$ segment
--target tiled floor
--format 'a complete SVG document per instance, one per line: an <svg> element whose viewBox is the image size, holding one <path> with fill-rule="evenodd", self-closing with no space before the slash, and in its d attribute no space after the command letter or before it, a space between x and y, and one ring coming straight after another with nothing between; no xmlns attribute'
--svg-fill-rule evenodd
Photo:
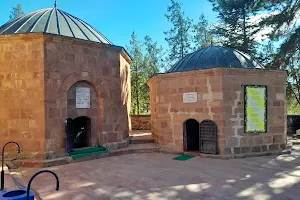
<svg viewBox="0 0 300 200"><path fill-rule="evenodd" d="M172 160L176 155L156 153L126 155L70 164L56 167L48 168L56 172L60 180L60 190L55 192L55 180L53 176L49 174L41 174L33 181L33 186L44 200L56 200L60 199L73 200L106 200L111 199L156 200L171 199L169 200L182 199L191 200L195 199L208 200L238 199L277 200L300 199L300 147L298 150L294 150L292 155L288 155L250 158L241 159L225 160L202 158L196 157L186 161L176 161ZM23 175L27 181L38 169L23 169Z"/></svg>

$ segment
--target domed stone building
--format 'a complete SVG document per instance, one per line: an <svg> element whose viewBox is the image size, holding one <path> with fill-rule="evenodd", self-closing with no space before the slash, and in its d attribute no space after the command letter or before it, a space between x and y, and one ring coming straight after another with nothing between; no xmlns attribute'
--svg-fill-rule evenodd
<svg viewBox="0 0 300 200"><path fill-rule="evenodd" d="M15 141L20 144L23 158L42 160L66 155L66 130L73 121L75 133L82 131L79 140L74 144L75 148L90 147L101 145L115 148L119 145L124 145L129 134L130 124L129 114L130 110L130 67L131 59L123 47L114 45L104 36L94 28L82 20L68 13L56 8L47 8L30 13L6 23L0 27L0 95L1 107L0 116L1 132L0 146L9 141Z"/></svg>
<svg viewBox="0 0 300 200"><path fill-rule="evenodd" d="M248 155L262 155L278 152L285 148L286 140L286 101L285 96L286 86L286 71L264 69L264 67L248 55L237 50L216 46L210 46L194 52L188 55L176 63L167 73L155 75L147 82L150 87L151 123L153 136L157 144L166 151L185 152L193 152L205 154L218 154L226 157L234 157Z"/></svg>

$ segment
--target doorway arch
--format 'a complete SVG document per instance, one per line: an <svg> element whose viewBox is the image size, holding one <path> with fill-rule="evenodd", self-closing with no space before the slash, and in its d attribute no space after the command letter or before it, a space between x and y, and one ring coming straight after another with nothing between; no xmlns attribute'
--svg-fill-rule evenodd
<svg viewBox="0 0 300 200"><path fill-rule="evenodd" d="M69 89L67 93L67 117L73 119L74 144L74 148L91 147L98 146L99 141L99 130L100 126L99 119L99 108L98 95L96 90L91 83L84 81L78 81L72 85ZM81 88L88 89L89 93L90 93L89 98L89 102L87 102L88 105L82 108L76 106L76 98L77 88ZM81 130L82 127L84 134L77 138L77 143L75 140L76 136Z"/></svg>
<svg viewBox="0 0 300 200"><path fill-rule="evenodd" d="M184 150L187 151L199 151L200 147L199 144L199 123L197 120L193 119L189 119L184 122L184 134L185 132L184 141L185 146Z"/></svg>

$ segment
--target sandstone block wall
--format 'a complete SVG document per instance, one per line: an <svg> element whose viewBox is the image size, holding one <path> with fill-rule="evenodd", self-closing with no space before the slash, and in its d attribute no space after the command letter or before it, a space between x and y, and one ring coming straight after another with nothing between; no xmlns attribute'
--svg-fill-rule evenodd
<svg viewBox="0 0 300 200"><path fill-rule="evenodd" d="M131 115L131 117L130 115L131 119L132 129L134 130L150 130L151 128L151 116L149 115Z"/></svg>
<svg viewBox="0 0 300 200"><path fill-rule="evenodd" d="M196 119L199 123L206 119L212 120L218 125L218 146L219 154L229 154L252 153L278 150L285 147L286 133L286 111L285 88L286 71L273 71L249 69L232 69L216 68L212 69L158 75L149 80L150 92L151 116L151 128L153 136L156 142L163 148L174 151L183 151L183 124L186 120L191 118ZM243 85L247 84L268 85L268 128L267 133L252 134L244 133L244 90ZM198 97L198 101L194 103L183 103L183 92L197 92Z"/></svg>
<svg viewBox="0 0 300 200"><path fill-rule="evenodd" d="M0 136L0 144L1 150L5 142L14 141L19 143L21 147L21 154L18 154L19 158L32 158L41 159L45 158L45 136L44 83L44 40L42 36L38 35L0 35L0 100L1 104L0 111L0 127L1 131ZM7 156L15 157L16 146L11 144L6 147L6 151L11 153Z"/></svg>
<svg viewBox="0 0 300 200"><path fill-rule="evenodd" d="M224 95L223 102L223 109L227 112L224 112L224 124L223 131L225 135L225 153L228 154L254 153L280 150L285 148L287 127L286 126L287 115L286 110L286 91L285 87L286 79L286 71L249 70L225 70L223 74L223 91ZM267 86L267 133L246 133L244 130L244 89L243 85L263 85Z"/></svg>
<svg viewBox="0 0 300 200"><path fill-rule="evenodd" d="M194 119L200 122L206 119L212 119L219 127L223 126L222 103L223 99L222 86L222 73L217 70L206 70L204 71L194 71L178 73L173 73L162 75L158 75L152 78L148 83L150 87L151 120L151 131L156 142L163 148L173 151L183 151L183 123L189 119ZM198 101L195 103L183 103L183 93L187 92L197 92L197 97ZM224 146L224 140L223 129L218 129L218 141L220 146Z"/></svg>
<svg viewBox="0 0 300 200"><path fill-rule="evenodd" d="M120 142L129 135L129 117L128 109L130 109L130 90L129 63L120 53L120 49L113 46L103 45L62 37L46 35L45 40L45 106L46 124L46 148L48 153L48 157L52 157L61 153L65 153L65 143L64 122L68 115L68 107L70 102L67 101L67 95L70 88L79 82L86 82L96 91L98 99L98 106L93 108L86 109L86 113L81 109L77 109L77 115L97 118L97 122L92 123L91 129L96 132L97 137L92 140L92 146L98 145L97 142L101 145L114 142ZM54 109L56 114L52 115Z"/></svg>
<svg viewBox="0 0 300 200"><path fill-rule="evenodd" d="M39 159L50 158L65 155L65 137L64 122L67 117L85 116L93 118L92 130L95 135L91 145L104 144L119 142L128 137L131 126L129 114L130 108L130 59L124 50L120 47L96 43L43 33L32 33L28 34L0 35L0 99L2 107L0 111L0 125L2 132L0 140L0 146L8 141L15 141L20 143L22 151L21 157ZM79 84L86 85L92 89L92 109L75 109L72 88ZM9 145L7 151L13 150Z"/></svg>

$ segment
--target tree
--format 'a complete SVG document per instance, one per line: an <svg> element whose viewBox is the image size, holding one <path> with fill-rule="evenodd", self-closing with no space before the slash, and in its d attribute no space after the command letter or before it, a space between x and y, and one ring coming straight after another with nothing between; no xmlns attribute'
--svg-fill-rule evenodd
<svg viewBox="0 0 300 200"><path fill-rule="evenodd" d="M12 6L12 10L10 16L9 15L10 20L12 20L21 16L25 14L24 13L22 10L22 6L21 4L17 4L17 6L13 7L15 6Z"/></svg>
<svg viewBox="0 0 300 200"><path fill-rule="evenodd" d="M171 5L167 8L168 14L165 14L165 16L170 23L172 24L172 28L168 31L164 32L166 36L165 40L166 40L169 46L169 58L171 61L175 61L182 58L189 53L192 48L191 45L192 44L191 37L191 33L192 24L191 26L192 20L184 16L184 12L182 10L182 4L175 1L176 0L171 0Z"/></svg>
<svg viewBox="0 0 300 200"><path fill-rule="evenodd" d="M287 99L289 103L293 102L294 101L298 102L298 107L300 103L300 53L298 50L295 55L294 54L292 58L290 58L289 64L284 68L288 70L288 71L287 88Z"/></svg>
<svg viewBox="0 0 300 200"><path fill-rule="evenodd" d="M276 49L272 41L270 39L266 44L262 43L257 45L257 55L256 57L259 62L264 66L267 68L270 68L270 65L269 65L273 60L276 54Z"/></svg>
<svg viewBox="0 0 300 200"><path fill-rule="evenodd" d="M163 53L162 55L163 50L162 46L158 46L157 42L154 42L151 37L147 35L144 39L146 41L144 42L145 48L145 53L146 65L147 65L145 69L146 69L146 72L145 72L148 78L151 78L154 74L159 73L161 68L162 68L163 64L162 65L163 59L162 60Z"/></svg>
<svg viewBox="0 0 300 200"><path fill-rule="evenodd" d="M250 22L250 18L253 17L256 11L254 8L254 0L209 0L213 6L213 10L218 12L218 16L220 24L216 26L215 34L221 37L223 45L229 47L238 49L251 55L255 55L255 44L256 46L255 38L255 34L260 30L258 24Z"/></svg>
<svg viewBox="0 0 300 200"><path fill-rule="evenodd" d="M209 27L208 21L205 18L204 14L202 13L197 24L193 25L193 30L194 34L193 39L194 46L194 50L199 50L197 49L210 45L212 42L213 44L213 36L211 31Z"/></svg>
<svg viewBox="0 0 300 200"><path fill-rule="evenodd" d="M280 43L279 47L272 58L268 65L270 68L283 69L288 70L287 91L287 99L289 103L295 105L295 102L298 102L298 107L300 103L300 27L299 23L300 9L300 0L256 0L255 5L256 9L269 12L269 15L261 21L260 25L263 27L271 27L271 31L268 35L271 41Z"/></svg>
<svg viewBox="0 0 300 200"><path fill-rule="evenodd" d="M140 100L141 102L140 96L141 92L140 90L140 86L142 82L143 75L142 72L142 68L144 60L143 59L142 46L142 42L138 40L136 35L134 31L131 36L130 45L130 46L126 48L130 50L129 51L133 59L131 66L131 76L132 96L132 113L135 114L140 114Z"/></svg>
<svg viewBox="0 0 300 200"><path fill-rule="evenodd" d="M294 55L298 53L300 49L300 26L298 21L300 13L300 0L280 0L282 1L274 0L256 0L255 7L256 9L265 10L269 11L271 14L267 17L261 21L260 25L265 27L267 26L272 28L272 31L268 35L271 40L279 41L283 41L280 46L279 50L271 64L274 67L278 68L281 66L287 66L292 60Z"/></svg>
<svg viewBox="0 0 300 200"><path fill-rule="evenodd" d="M144 38L144 42L137 39L137 35L133 32L131 36L130 45L127 49L128 49L132 57L133 57L133 61L131 65L131 75L132 97L132 114L149 113L150 107L150 103L149 88L147 82L154 74L159 73L162 66L161 58L162 54L162 47L158 47L157 43L153 41L151 37L147 36Z"/></svg>
<svg viewBox="0 0 300 200"><path fill-rule="evenodd" d="M150 36L145 36L144 41L145 48L144 67L144 74L146 75L146 79L144 85L143 92L143 100L144 98L143 112L144 112L148 113L150 109L150 89L148 85L147 86L147 81L155 74L159 73L161 68L163 68L162 51L163 51L162 47L157 45L157 42L154 42Z"/></svg>

